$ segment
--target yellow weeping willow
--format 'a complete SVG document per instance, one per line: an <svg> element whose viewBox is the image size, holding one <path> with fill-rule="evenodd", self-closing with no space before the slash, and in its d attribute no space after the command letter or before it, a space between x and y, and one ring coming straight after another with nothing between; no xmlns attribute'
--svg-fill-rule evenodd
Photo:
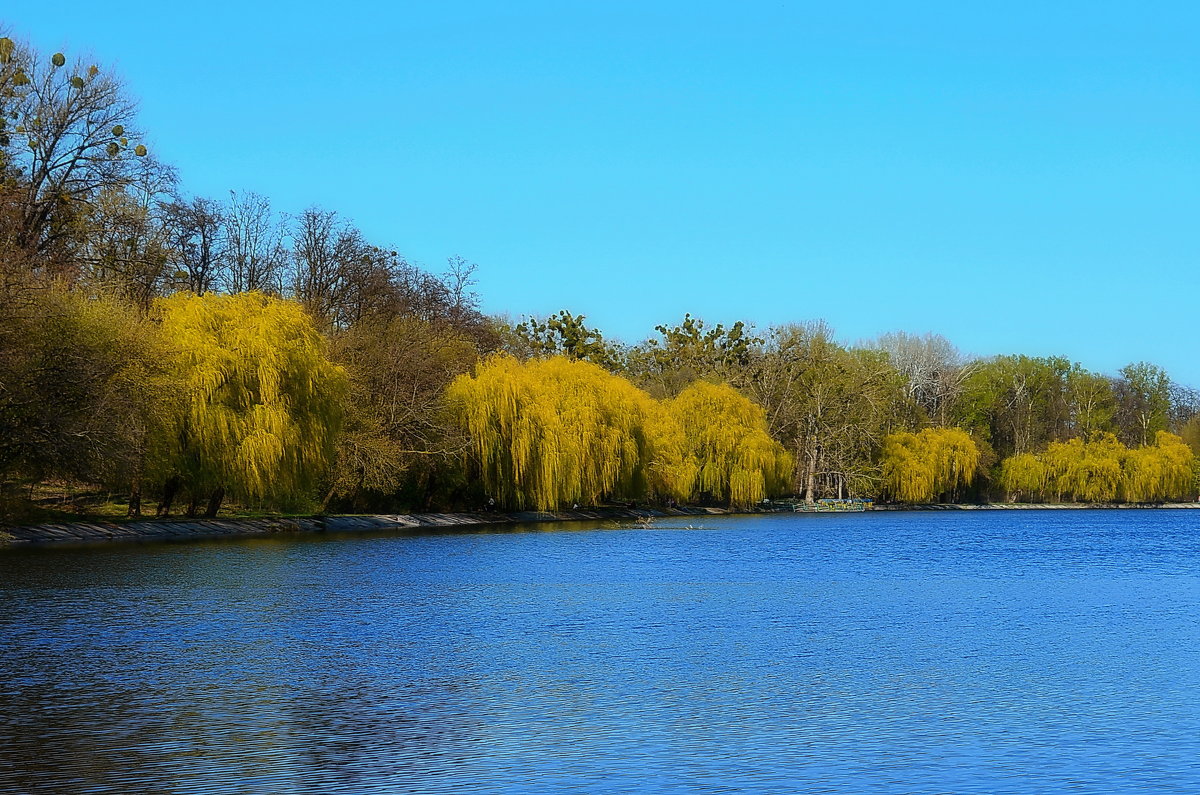
<svg viewBox="0 0 1200 795"><path fill-rule="evenodd" d="M181 402L163 440L168 468L183 479L190 491L222 489L240 498L290 500L307 491L328 463L339 426L341 399L346 383L345 372L325 358L323 343L309 318L297 304L252 292L234 295L208 294L178 294L158 302L163 335L176 349L175 367L184 386Z"/></svg>
<svg viewBox="0 0 1200 795"><path fill-rule="evenodd" d="M471 437L486 489L504 505L548 510L575 502L593 504L608 496L638 497L652 489L684 500L700 489L739 505L762 499L774 483L783 451L768 437L761 410L729 388L707 385L662 405L626 380L589 363L556 356L522 363L510 356L500 355L481 361L473 375L459 376L445 393L451 413ZM705 410L710 425L724 425L721 438L701 427ZM754 472L769 459L767 468Z"/></svg>
<svg viewBox="0 0 1200 795"><path fill-rule="evenodd" d="M916 433L905 432L890 435L883 441L882 464L885 487L892 498L902 502L927 503L940 496L951 495L961 486L970 486L980 461L980 451L972 438L965 432L956 428L928 428Z"/></svg>
<svg viewBox="0 0 1200 795"><path fill-rule="evenodd" d="M1044 452L1011 457L1002 464L1000 485L1010 495L1019 499L1043 499L1085 502L1153 502L1192 496L1196 459L1191 449L1180 437L1159 430L1154 444L1131 450L1122 445L1112 433L1096 433L1087 441L1078 438L1050 444Z"/></svg>
<svg viewBox="0 0 1200 795"><path fill-rule="evenodd" d="M792 461L784 448L769 436L764 410L729 386L699 381L694 383L664 405L665 413L657 425L656 450L661 452L663 491L684 500L703 492L736 506L745 507L758 502L783 488L792 469Z"/></svg>
<svg viewBox="0 0 1200 795"><path fill-rule="evenodd" d="M1045 492L1047 484L1047 466L1038 455L1024 453L1006 458L1001 465L1000 484L1007 493L1019 499L1036 499Z"/></svg>
<svg viewBox="0 0 1200 795"><path fill-rule="evenodd" d="M521 363L511 356L497 355L478 363L474 376L462 375L447 388L447 400L454 416L471 437L482 467L485 486L503 505L548 510L570 502L594 503L607 494L640 494L646 489L642 464L649 458L646 424L654 409L652 398L628 382L586 362L557 357Z"/></svg>

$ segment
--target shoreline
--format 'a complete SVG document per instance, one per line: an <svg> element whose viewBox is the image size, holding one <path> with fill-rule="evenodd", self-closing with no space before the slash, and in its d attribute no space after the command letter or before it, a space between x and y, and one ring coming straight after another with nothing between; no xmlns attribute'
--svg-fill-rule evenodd
<svg viewBox="0 0 1200 795"><path fill-rule="evenodd" d="M88 544L104 542L124 542L212 539L230 537L259 537L290 534L348 533L396 530L448 529L560 522L604 521L639 521L658 518L766 513L792 513L788 511L738 511L720 508L676 507L646 509L602 508L549 512L471 512L329 516L247 519L152 519L128 522L86 521L0 528L0 548L52 544ZM1200 509L1200 502L1150 504L1004 503L977 504L961 503L912 505L875 505L869 511L1092 510Z"/></svg>
<svg viewBox="0 0 1200 795"><path fill-rule="evenodd" d="M276 535L365 532L395 530L475 528L536 523L627 520L632 521L672 517L728 515L738 512L719 508L676 507L646 509L600 508L550 512L527 511L515 512L470 512L290 517L254 519L152 519L124 522L87 521L50 523L25 526L0 527L0 548L62 543L75 544L177 540L202 540L231 537L259 537Z"/></svg>

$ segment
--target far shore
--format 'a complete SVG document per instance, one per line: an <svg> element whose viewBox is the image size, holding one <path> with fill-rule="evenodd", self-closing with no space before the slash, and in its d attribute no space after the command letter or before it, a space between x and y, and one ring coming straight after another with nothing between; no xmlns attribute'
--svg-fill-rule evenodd
<svg viewBox="0 0 1200 795"><path fill-rule="evenodd" d="M634 508L607 507L550 512L475 512L220 519L167 518L126 522L92 521L86 520L0 528L0 547L45 544L86 544L115 541L200 540L227 537L250 537L286 534L328 533L348 533L395 530L464 529L535 523L602 521L649 522L661 518L788 512L780 510L742 512L728 509L678 506L674 507ZM1200 502L1181 503L1125 504L1035 503L1015 503L875 504L871 511L1044 510L1089 510L1200 509Z"/></svg>

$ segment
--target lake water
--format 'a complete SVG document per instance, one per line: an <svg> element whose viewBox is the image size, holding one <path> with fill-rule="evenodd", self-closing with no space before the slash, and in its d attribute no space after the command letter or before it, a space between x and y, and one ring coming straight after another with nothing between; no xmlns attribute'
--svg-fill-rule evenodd
<svg viewBox="0 0 1200 795"><path fill-rule="evenodd" d="M1200 792L1200 510L892 513L707 518L657 521L653 527L531 527L516 532L278 538L218 542L0 551L0 792L127 793L527 793L668 792L691 793L884 792L907 793Z"/></svg>

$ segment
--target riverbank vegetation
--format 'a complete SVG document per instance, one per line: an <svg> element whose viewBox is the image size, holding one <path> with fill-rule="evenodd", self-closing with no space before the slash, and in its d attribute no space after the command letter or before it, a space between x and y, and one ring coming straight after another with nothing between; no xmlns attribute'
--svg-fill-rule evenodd
<svg viewBox="0 0 1200 795"><path fill-rule="evenodd" d="M903 502L1021 500L1146 502L1196 498L1200 395L1145 361L1103 375L1062 357L968 357L941 336L898 333L847 346L820 320L759 330L747 321L713 324L689 315L634 344L612 340L572 311L511 321L482 314L471 284L474 265L454 256L437 275L366 235L334 210L313 207L280 213L265 196L239 190L222 197L191 196L138 129L133 100L106 67L0 38L0 512L11 521L38 519L39 494L88 492L131 515L235 511L391 511L486 506L544 509L616 501L674 501L746 506L768 497L872 497Z"/></svg>

